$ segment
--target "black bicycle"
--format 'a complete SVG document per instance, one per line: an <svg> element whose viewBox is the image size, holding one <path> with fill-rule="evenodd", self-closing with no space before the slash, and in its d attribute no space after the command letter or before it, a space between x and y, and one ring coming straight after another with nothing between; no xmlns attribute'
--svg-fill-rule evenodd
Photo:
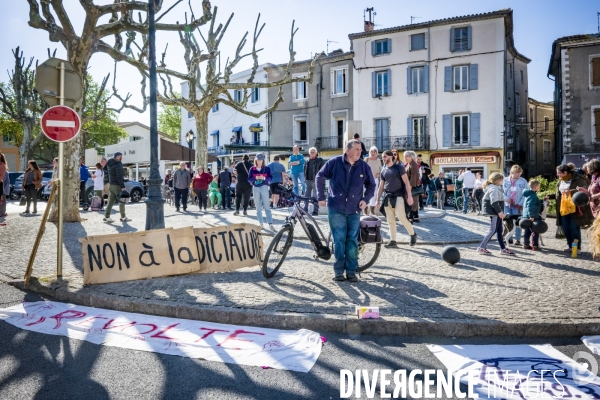
<svg viewBox="0 0 600 400"><path fill-rule="evenodd" d="M301 207L301 202L307 202L316 203L318 199L296 196L293 205L293 209L290 216L286 217L285 223L279 232L277 232L266 251L263 262L262 268L262 272L265 278L270 278L275 275L283 263L293 243L294 231L297 221L308 237L315 253L312 257L316 260L321 259L326 261L330 259L333 253L333 243L331 231L326 239L317 221ZM374 264L378 257L381 249L381 243L362 243L359 239L359 252L357 272L363 272Z"/></svg>

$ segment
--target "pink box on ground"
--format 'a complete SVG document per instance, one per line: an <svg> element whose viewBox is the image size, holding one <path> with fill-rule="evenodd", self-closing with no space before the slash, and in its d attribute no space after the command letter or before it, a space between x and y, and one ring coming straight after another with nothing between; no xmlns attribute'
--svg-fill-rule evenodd
<svg viewBox="0 0 600 400"><path fill-rule="evenodd" d="M376 319L380 318L379 307L364 307L356 306L356 310L357 316L358 318L367 319Z"/></svg>

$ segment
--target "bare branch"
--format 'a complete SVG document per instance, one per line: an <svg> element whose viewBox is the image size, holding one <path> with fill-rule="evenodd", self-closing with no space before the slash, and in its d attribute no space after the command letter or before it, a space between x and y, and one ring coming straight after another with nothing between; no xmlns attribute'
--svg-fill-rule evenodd
<svg viewBox="0 0 600 400"><path fill-rule="evenodd" d="M40 29L45 30L49 33L49 37L50 41L55 42L59 42L66 43L68 39L68 36L62 28L58 27L55 23L44 20L41 16L39 10L40 7L37 0L27 0L30 7L28 25L36 29Z"/></svg>
<svg viewBox="0 0 600 400"><path fill-rule="evenodd" d="M63 0L51 0L51 3L54 9L55 13L56 13L65 32L69 36L75 36L75 32L70 20L64 8L63 4Z"/></svg>
<svg viewBox="0 0 600 400"><path fill-rule="evenodd" d="M159 21L161 19L167 14L176 6L184 0L178 0L178 1L162 14L157 18L155 19L155 23Z"/></svg>

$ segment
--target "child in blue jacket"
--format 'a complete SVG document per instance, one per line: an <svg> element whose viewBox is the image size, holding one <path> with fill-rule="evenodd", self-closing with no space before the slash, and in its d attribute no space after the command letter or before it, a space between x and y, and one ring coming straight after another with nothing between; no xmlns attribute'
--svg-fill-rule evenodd
<svg viewBox="0 0 600 400"><path fill-rule="evenodd" d="M540 182L536 180L532 180L528 182L529 188L523 191L522 196L524 198L522 218L531 220L532 222L541 220L541 214L543 207L542 201L538 198L537 193L540 188ZM531 228L527 228L525 231L523 248L530 250L539 250L539 234L533 232ZM533 242L533 246L531 246L531 242Z"/></svg>

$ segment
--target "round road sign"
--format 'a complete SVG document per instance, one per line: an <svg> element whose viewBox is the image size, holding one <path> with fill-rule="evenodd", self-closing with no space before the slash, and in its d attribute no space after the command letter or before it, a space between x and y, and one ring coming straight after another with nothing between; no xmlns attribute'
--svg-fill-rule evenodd
<svg viewBox="0 0 600 400"><path fill-rule="evenodd" d="M66 142L71 140L79 134L81 126L81 121L79 115L71 108L64 106L53 106L45 111L41 119L41 127L44 134L51 140L57 142Z"/></svg>

